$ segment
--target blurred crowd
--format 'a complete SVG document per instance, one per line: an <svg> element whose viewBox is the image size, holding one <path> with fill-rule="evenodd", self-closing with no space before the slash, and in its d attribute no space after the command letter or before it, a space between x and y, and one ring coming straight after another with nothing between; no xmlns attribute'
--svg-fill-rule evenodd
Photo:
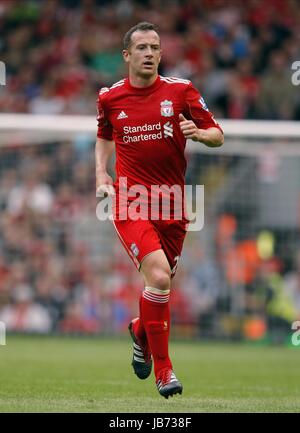
<svg viewBox="0 0 300 433"><path fill-rule="evenodd" d="M168 76L177 76L192 80L202 93L211 109L218 118L300 119L300 91L291 83L292 63L300 58L300 0L195 0L149 1L125 0L114 1L102 0L0 0L0 59L5 63L7 70L7 85L0 91L0 111L8 112L94 114L97 91L102 86L109 86L126 74L121 54L123 36L130 27L140 21L149 21L159 25L163 52L160 74Z"/></svg>
<svg viewBox="0 0 300 433"><path fill-rule="evenodd" d="M93 143L89 141L84 160L82 153L82 149L78 152L71 142L63 142L40 146L29 146L25 149L13 147L2 149L0 153L1 166L0 191L0 320L4 322L8 330L24 332L47 332L52 331L72 333L111 333L126 330L129 322L138 312L138 300L143 287L142 279L123 250L114 232L111 222L100 223L95 216L96 202L94 190L93 151ZM179 315L178 321L194 321L189 312L189 300L184 298L180 288L173 298L174 315ZM105 228L109 225L109 245L105 244L101 233Z"/></svg>
<svg viewBox="0 0 300 433"><path fill-rule="evenodd" d="M217 118L300 119L300 94L291 81L291 64L300 58L300 3L296 0L228 0L150 1L124 0L117 1L91 0L0 0L0 60L6 63L7 85L0 87L0 112L24 112L36 114L84 114L96 116L96 99L99 88L111 84L126 75L121 53L123 36L132 25L145 20L156 23L160 27L163 55L160 74L189 78L199 88ZM138 299L143 286L142 280L121 246L112 228L99 223L95 217L94 142L79 136L76 140L21 147L16 142L0 149L0 320L5 322L8 330L25 332L110 333L125 331L128 323L138 312ZM180 327L181 334L208 330L214 335L236 335L241 333L241 321L235 323L233 318L258 317L244 324L243 332L251 337L263 336L267 327L281 327L286 332L292 321L300 318L300 253L294 255L296 260L287 267L280 257L261 257L255 236L240 241L238 234L241 229L247 234L247 229L235 215L225 212L210 221L214 226L214 236L208 242L212 248L206 249L207 242L193 233L186 241L183 256L175 279L171 299L173 325ZM205 159L201 154L201 161L191 158L192 175L188 182L205 184L207 193L212 196L218 190L233 162L230 157ZM98 242L101 230L108 230L108 241ZM198 183L199 172L206 174Z"/></svg>
<svg viewBox="0 0 300 433"><path fill-rule="evenodd" d="M95 213L93 142L86 140L84 149L69 141L41 145L4 147L0 151L0 317L10 331L24 332L103 333L107 334L125 332L130 319L138 314L138 301L144 283L119 242L110 221L98 222ZM261 336L271 319L276 328L282 326L286 335L292 321L300 318L300 251L294 262L287 267L281 256L272 253L266 258L259 252L262 248L269 251L270 233L259 239L249 235L247 229L235 215L220 212L216 220L212 221L214 238L210 242L210 249L204 238L210 229L210 224L206 223L206 231L188 234L173 287L171 299L172 320L180 335L232 336L243 334L242 323L247 316L261 318L250 327L249 336ZM217 170L218 158L205 163ZM243 233L244 239L240 238L239 232Z"/></svg>

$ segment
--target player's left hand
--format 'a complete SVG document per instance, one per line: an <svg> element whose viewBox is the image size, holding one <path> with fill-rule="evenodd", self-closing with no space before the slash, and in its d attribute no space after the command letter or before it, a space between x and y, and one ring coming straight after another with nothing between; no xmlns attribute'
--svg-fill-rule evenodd
<svg viewBox="0 0 300 433"><path fill-rule="evenodd" d="M194 141L199 141L199 130L193 121L189 120L186 119L182 113L180 113L179 116L179 125L182 132L186 139L191 139Z"/></svg>

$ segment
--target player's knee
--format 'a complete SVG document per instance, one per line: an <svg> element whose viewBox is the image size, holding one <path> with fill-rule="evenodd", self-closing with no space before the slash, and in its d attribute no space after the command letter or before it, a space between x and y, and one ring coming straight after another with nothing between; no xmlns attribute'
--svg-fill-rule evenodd
<svg viewBox="0 0 300 433"><path fill-rule="evenodd" d="M151 279L151 286L155 287L160 290L168 290L170 289L171 281L171 273L165 270L161 269L156 269L152 271L150 281Z"/></svg>

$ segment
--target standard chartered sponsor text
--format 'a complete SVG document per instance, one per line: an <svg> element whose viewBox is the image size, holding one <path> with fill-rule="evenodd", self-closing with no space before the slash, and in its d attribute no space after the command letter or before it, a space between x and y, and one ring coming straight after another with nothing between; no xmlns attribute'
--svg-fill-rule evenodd
<svg viewBox="0 0 300 433"><path fill-rule="evenodd" d="M150 124L146 123L142 125L134 126L124 126L123 129L124 134L123 139L124 143L152 140L157 140L162 139L162 131L161 122L159 122L155 124ZM160 132L150 134L130 135L127 134L135 134L138 132L146 132L150 131L158 131Z"/></svg>

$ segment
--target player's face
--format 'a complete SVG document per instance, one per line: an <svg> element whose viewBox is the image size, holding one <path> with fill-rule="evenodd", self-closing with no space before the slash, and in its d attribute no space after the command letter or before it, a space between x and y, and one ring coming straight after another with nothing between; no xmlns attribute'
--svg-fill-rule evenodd
<svg viewBox="0 0 300 433"><path fill-rule="evenodd" d="M160 40L158 34L152 30L147 31L137 31L132 34L131 39L131 44L127 50L123 50L123 55L125 60L129 65L129 73L133 75L145 78L149 78L156 75L161 57Z"/></svg>

